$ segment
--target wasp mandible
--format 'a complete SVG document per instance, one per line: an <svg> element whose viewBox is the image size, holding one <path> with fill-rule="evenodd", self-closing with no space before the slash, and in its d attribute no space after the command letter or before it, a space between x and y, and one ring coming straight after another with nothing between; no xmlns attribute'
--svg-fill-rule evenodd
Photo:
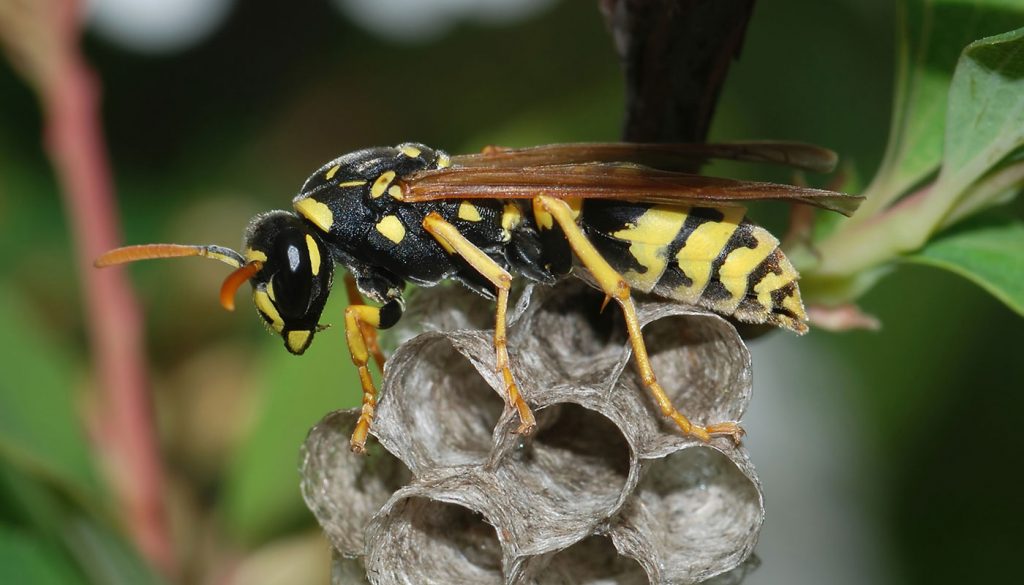
<svg viewBox="0 0 1024 585"><path fill-rule="evenodd" d="M249 280L257 312L294 355L304 353L321 327L319 323L337 264L347 269L350 288L380 305L350 304L344 314L346 340L363 389L362 412L351 439L352 450L363 452L378 398L368 365L373 356L383 362L375 332L393 326L402 315L405 283L429 287L449 278L496 302L494 346L509 405L519 413L519 433L528 434L535 426L534 414L518 390L508 359L506 316L513 274L540 284L552 284L575 269L586 269L607 297L621 307L638 372L662 411L686 434L706 442L719 434L739 440L743 432L735 421L722 421L703 426L693 423L671 404L652 370L631 295L633 289L707 309L743 322L769 324L801 333L808 329L795 271L772 234L746 219L745 201L773 200L807 204L847 214L853 213L862 198L808 187L717 178L685 172L712 158L765 162L818 171L832 170L836 155L819 147L787 142L749 142L714 144L577 143L517 149L489 147L479 154L456 156L416 143L360 150L327 162L307 179L293 201L293 211L272 211L253 217L244 234L243 253L215 245L152 244L114 249L96 260L97 267L153 258L200 256L216 259L235 267L222 286L220 301L230 311L238 288Z"/></svg>

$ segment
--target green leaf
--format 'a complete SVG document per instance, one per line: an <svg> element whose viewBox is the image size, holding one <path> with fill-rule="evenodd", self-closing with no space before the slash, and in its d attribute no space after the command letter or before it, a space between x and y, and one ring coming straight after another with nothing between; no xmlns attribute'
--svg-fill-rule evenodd
<svg viewBox="0 0 1024 585"><path fill-rule="evenodd" d="M359 405L361 394L357 374L345 347L343 327L339 325L317 334L313 344L302 356L290 355L282 345L280 338L268 339L262 363L266 365L260 376L266 383L259 391L261 404L255 423L229 465L225 495L225 507L227 520L233 534L244 542L251 543L263 541L301 522L311 522L312 518L301 497L298 468L300 448L310 428L330 411ZM342 315L345 294L335 294L328 303L325 315Z"/></svg>
<svg viewBox="0 0 1024 585"><path fill-rule="evenodd" d="M971 215L985 208L1011 201L1024 189L1024 161L1014 161L987 175L975 183L961 195L955 207L946 214L939 229L946 228Z"/></svg>
<svg viewBox="0 0 1024 585"><path fill-rule="evenodd" d="M869 209L882 207L936 170L942 159L949 87L961 50L974 40L1024 26L1024 4L1017 0L906 0L902 5L902 24L898 44L897 84L892 124L886 153L872 190L879 201L867 204Z"/></svg>
<svg viewBox="0 0 1024 585"><path fill-rule="evenodd" d="M903 193L896 189L911 186L911 182L900 184L895 166L882 168L866 194L868 198L851 221L844 222L829 239L818 242L819 261L813 268L824 275L848 279L851 275L921 249L936 232L969 214L1016 195L1024 179L1024 169L1010 155L1024 144L1024 27L1020 29L975 41L962 51L950 84L946 125L908 110L903 113L919 121L927 120L937 128L945 128L945 151L938 179L889 209L884 207ZM936 7L945 6L947 20L958 13L952 8L960 7L961 28L975 30L974 19L987 22L1000 13L992 2L957 5L936 1L931 18L937 21L945 14ZM1016 10L1005 8L1001 27L1013 22L1024 22L1024 3L1018 3ZM918 144L928 155L929 165L938 161L932 142ZM907 138L898 132L891 138L897 142ZM905 170L913 167L896 161L897 167ZM918 155L909 151L903 154L909 157Z"/></svg>
<svg viewBox="0 0 1024 585"><path fill-rule="evenodd" d="M81 517L69 517L64 535L71 554L92 583L107 585L165 585L165 581L157 575L141 557L135 549L124 540L122 536L110 528Z"/></svg>
<svg viewBox="0 0 1024 585"><path fill-rule="evenodd" d="M1024 316L1024 222L997 218L970 222L931 241L918 253L908 257L908 261L944 268L960 275L978 284L1019 314Z"/></svg>
<svg viewBox="0 0 1024 585"><path fill-rule="evenodd" d="M980 40L971 44L964 50L956 70L949 93L949 107L942 174L936 188L944 188L944 183L949 181L963 190L1024 143L1024 28Z"/></svg>
<svg viewBox="0 0 1024 585"><path fill-rule="evenodd" d="M0 583L31 585L85 585L85 581L59 549L44 540L20 531L0 526Z"/></svg>
<svg viewBox="0 0 1024 585"><path fill-rule="evenodd" d="M32 312L22 298L6 287L0 287L0 320L4 325L0 330L0 347L4 347L4 362L18 366L5 368L0 380L0 461L5 460L62 481L77 491L96 492L99 484L92 467L88 445L76 406L72 369L73 359L66 350L43 335L41 325L32 318Z"/></svg>
<svg viewBox="0 0 1024 585"><path fill-rule="evenodd" d="M160 585L164 583L117 530L103 524L111 519L96 513L95 505L69 499L64 486L48 477L36 477L10 466L0 466L0 526L17 527L21 534L37 543L37 548L45 548L55 564L72 567L90 583L109 585ZM4 562L0 551L0 583L34 583L34 581L10 580L3 578ZM4 537L0 531L0 542Z"/></svg>

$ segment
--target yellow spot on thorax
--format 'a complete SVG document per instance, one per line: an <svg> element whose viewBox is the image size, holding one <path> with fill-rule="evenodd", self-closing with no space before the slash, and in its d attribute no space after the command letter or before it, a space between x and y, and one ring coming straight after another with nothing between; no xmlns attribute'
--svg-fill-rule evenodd
<svg viewBox="0 0 1024 585"><path fill-rule="evenodd" d="M279 333L284 329L284 322L272 301L266 291L256 289L253 294L254 302L259 312L270 319L272 328Z"/></svg>
<svg viewBox="0 0 1024 585"><path fill-rule="evenodd" d="M288 332L286 342L290 350L295 353L303 352L311 336L311 332L306 330L295 330Z"/></svg>
<svg viewBox="0 0 1024 585"><path fill-rule="evenodd" d="M331 180L340 169L341 165L340 164L334 166L329 169L325 175L325 180Z"/></svg>
<svg viewBox="0 0 1024 585"><path fill-rule="evenodd" d="M402 145L400 148L400 152L406 156L410 158L417 158L422 154L420 149L410 145Z"/></svg>
<svg viewBox="0 0 1024 585"><path fill-rule="evenodd" d="M712 270L712 264L719 254L723 250L745 214L745 209L740 207L719 208L725 217L720 221L708 221L700 225L690 233L683 246L676 255L677 264L692 282L689 286L679 286L675 292L678 300L693 304L697 302L709 282Z"/></svg>
<svg viewBox="0 0 1024 585"><path fill-rule="evenodd" d="M467 201L464 201L460 203L458 210L458 217L463 220L467 221L476 222L480 221L482 218L476 206Z"/></svg>
<svg viewBox="0 0 1024 585"><path fill-rule="evenodd" d="M650 208L637 219L636 224L610 234L615 238L630 242L629 252L639 264L647 269L643 274L629 269L623 275L633 287L649 293L661 278L667 268L668 260L665 254L668 246L678 234L686 220L689 208L684 207L656 205Z"/></svg>
<svg viewBox="0 0 1024 585"><path fill-rule="evenodd" d="M294 203L295 210L307 219L316 225L325 232L329 231L334 222L333 215L331 211L327 205L308 197Z"/></svg>
<svg viewBox="0 0 1024 585"><path fill-rule="evenodd" d="M396 244L400 243L404 238L406 233L406 229L399 219L393 215L388 215L383 218L376 225L376 230L389 240Z"/></svg>
<svg viewBox="0 0 1024 585"><path fill-rule="evenodd" d="M402 189L399 185L393 185L388 188L387 193L393 198L399 201L404 201L404 195Z"/></svg>
<svg viewBox="0 0 1024 585"><path fill-rule="evenodd" d="M311 271L314 276L318 275L321 263L321 258L319 248L316 242L311 235L306 234L305 239L307 246L311 263Z"/></svg>
<svg viewBox="0 0 1024 585"><path fill-rule="evenodd" d="M552 229L554 225L554 220L550 213L545 210L539 199L544 194L540 194L532 199L532 207L536 224L541 229ZM573 221L577 220L582 209L583 199L575 196L570 198L552 198L563 200L569 207L569 212Z"/></svg>
<svg viewBox="0 0 1024 585"><path fill-rule="evenodd" d="M520 207L514 203L506 203L504 206L501 219L501 225L504 230L509 231L518 226L522 221L522 213Z"/></svg>
<svg viewBox="0 0 1024 585"><path fill-rule="evenodd" d="M518 204L510 202L505 204L502 212L501 221L503 241L511 241L511 231L522 223L522 212Z"/></svg>
<svg viewBox="0 0 1024 585"><path fill-rule="evenodd" d="M446 168L451 166L451 159L446 153L442 152L437 152L436 168Z"/></svg>
<svg viewBox="0 0 1024 585"><path fill-rule="evenodd" d="M341 188L353 187L358 186L364 186L368 181L360 179L358 180L352 180L339 183L337 186Z"/></svg>
<svg viewBox="0 0 1024 585"><path fill-rule="evenodd" d="M378 177L371 187L370 194L372 198L378 198L385 193L397 174L393 171L387 171Z"/></svg>
<svg viewBox="0 0 1024 585"><path fill-rule="evenodd" d="M537 224L538 228L542 230L547 229L552 229L554 222L552 215L545 210L537 198L534 198L532 204L535 223Z"/></svg>

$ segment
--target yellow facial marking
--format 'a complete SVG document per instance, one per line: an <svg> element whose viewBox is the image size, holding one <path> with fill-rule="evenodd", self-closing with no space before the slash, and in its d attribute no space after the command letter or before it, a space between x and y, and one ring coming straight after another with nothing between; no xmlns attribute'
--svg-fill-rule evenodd
<svg viewBox="0 0 1024 585"><path fill-rule="evenodd" d="M404 238L406 233L406 229L399 219L395 215L384 216L381 221L376 224L376 230L389 240L396 244L400 243Z"/></svg>
<svg viewBox="0 0 1024 585"><path fill-rule="evenodd" d="M437 168L446 168L451 166L451 159L447 154L443 153L438 153L436 164Z"/></svg>
<svg viewBox="0 0 1024 585"><path fill-rule="evenodd" d="M778 247L778 241L765 229L755 226L742 226L738 229L750 229L750 233L756 242L755 248L739 247L729 253L719 270L719 278L723 285L729 292L737 305L747 292L748 280L749 275Z"/></svg>
<svg viewBox="0 0 1024 585"><path fill-rule="evenodd" d="M351 180L349 181L341 182L336 186L343 188L349 187L362 186L368 182L365 180Z"/></svg>
<svg viewBox="0 0 1024 585"><path fill-rule="evenodd" d="M472 204L467 201L463 201L458 208L458 217L461 219L466 221L477 222L482 219L478 209Z"/></svg>
<svg viewBox="0 0 1024 585"><path fill-rule="evenodd" d="M400 186L396 185L393 185L388 188L387 193L393 198L399 201L404 201L404 195Z"/></svg>
<svg viewBox="0 0 1024 585"><path fill-rule="evenodd" d="M370 188L370 194L372 198L378 198L385 193L397 174L393 171L387 171L379 176Z"/></svg>
<svg viewBox="0 0 1024 585"><path fill-rule="evenodd" d="M267 282L266 290L270 300L276 303L276 296L273 288L273 284L272 280Z"/></svg>
<svg viewBox="0 0 1024 585"><path fill-rule="evenodd" d="M296 330L288 332L286 341L290 350L296 353L300 352L304 350L311 336L311 332L304 330Z"/></svg>
<svg viewBox="0 0 1024 585"><path fill-rule="evenodd" d="M256 290L254 293L254 302L261 314L272 320L270 324L275 331L279 333L284 329L284 323L280 315L266 291Z"/></svg>
<svg viewBox="0 0 1024 585"><path fill-rule="evenodd" d="M691 286L681 286L675 291L678 300L695 304L709 282L712 270L712 263L725 246L745 214L745 209L737 207L719 209L725 215L721 221L708 221L698 226L687 238L685 244L677 254L676 259L680 268L692 281Z"/></svg>
<svg viewBox="0 0 1024 585"><path fill-rule="evenodd" d="M688 214L688 208L662 206L658 205L650 208L638 218L636 223L612 234L615 238L630 242L630 253L638 263L646 268L646 272L642 273L630 270L623 274L633 287L649 293L661 278L667 268L668 260L665 254L666 249L682 228Z"/></svg>
<svg viewBox="0 0 1024 585"><path fill-rule="evenodd" d="M245 256L247 261L250 262L256 261L265 262L268 260L267 256L264 252L250 248L247 248Z"/></svg>
<svg viewBox="0 0 1024 585"><path fill-rule="evenodd" d="M331 180L340 169L341 164L333 166L329 169L325 175L325 180Z"/></svg>
<svg viewBox="0 0 1024 585"><path fill-rule="evenodd" d="M417 148L410 145L403 145L400 150L402 154L410 158L418 158L421 154L421 149Z"/></svg>
<svg viewBox="0 0 1024 585"><path fill-rule="evenodd" d="M327 205L308 197L295 202L294 207L297 212L312 222L325 232L329 231L334 222L333 215L331 211Z"/></svg>
<svg viewBox="0 0 1024 585"><path fill-rule="evenodd" d="M307 246L311 263L311 271L314 276L318 275L321 263L321 258L319 248L312 236L306 233L305 239Z"/></svg>

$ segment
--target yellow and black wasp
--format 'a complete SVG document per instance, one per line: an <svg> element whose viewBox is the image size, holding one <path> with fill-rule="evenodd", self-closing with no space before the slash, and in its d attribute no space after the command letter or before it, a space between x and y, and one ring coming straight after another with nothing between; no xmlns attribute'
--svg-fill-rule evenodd
<svg viewBox="0 0 1024 585"><path fill-rule="evenodd" d="M335 264L344 266L353 303L345 309L345 332L352 360L358 368L363 392L363 410L351 439L352 450L363 451L378 397L368 366L371 357L383 363L375 331L393 326L402 315L405 283L430 286L449 278L496 302L494 345L509 404L519 412L521 433L528 433L536 426L533 413L520 394L510 370L506 337L506 314L513 274L549 285L579 266L588 271L607 297L621 306L639 375L662 411L686 434L705 441L718 434L739 440L743 432L736 422L724 421L702 426L692 423L671 404L652 371L631 295L632 289L715 311L743 322L770 324L803 334L807 328L795 271L772 234L745 219L745 201L776 200L807 204L848 214L855 210L861 198L813 188L710 177L684 172L711 158L760 161L813 170L830 170L836 159L830 151L802 144L749 142L713 145L600 143L552 145L521 149L488 148L479 154L456 156L415 143L356 151L326 163L308 178L293 201L293 211L272 211L253 217L245 233L242 253L219 246L160 244L124 247L105 253L95 264L104 266L151 258L202 256L218 259L236 268L223 283L221 304L232 310L237 289L249 280L258 312L294 355L303 353L312 342L331 287ZM361 304L360 293L381 306Z"/></svg>

